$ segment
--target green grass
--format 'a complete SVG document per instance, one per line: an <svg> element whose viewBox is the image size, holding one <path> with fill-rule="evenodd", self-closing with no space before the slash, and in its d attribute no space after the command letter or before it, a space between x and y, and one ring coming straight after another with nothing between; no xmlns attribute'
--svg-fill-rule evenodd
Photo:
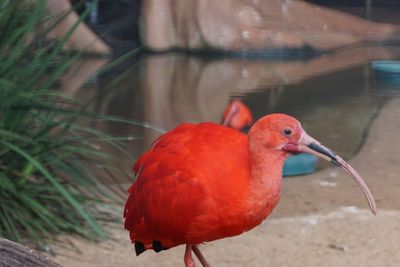
<svg viewBox="0 0 400 267"><path fill-rule="evenodd" d="M92 114L84 110L87 105L82 105L73 98L64 94L56 89L57 80L80 58L82 52L65 52L62 48L73 29L61 40L46 40L46 34L60 18L48 16L45 1L37 0L35 4L25 4L30 1L1 1L0 6L0 236L16 241L29 242L42 247L61 233L77 234L95 240L104 238L106 233L99 222L103 218L119 221L121 215L113 213L107 205L121 205L122 201L117 191L111 187L103 184L101 178L93 173L93 169L100 169L103 174L108 176L127 175L113 166L114 159L100 148L108 146L118 150L123 156L129 156L119 142L125 138L107 135L90 127L85 127L82 121L105 120L123 123L135 123L121 118ZM43 27L43 18L47 18L47 26ZM109 65L105 70L113 66Z"/></svg>

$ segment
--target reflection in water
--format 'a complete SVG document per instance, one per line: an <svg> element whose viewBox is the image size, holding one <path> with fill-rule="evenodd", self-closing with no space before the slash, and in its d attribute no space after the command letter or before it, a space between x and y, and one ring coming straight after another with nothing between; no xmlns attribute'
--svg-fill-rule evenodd
<svg viewBox="0 0 400 267"><path fill-rule="evenodd" d="M315 58L299 61L271 61L230 58L213 59L190 56L183 54L167 54L143 55L134 62L135 66L116 88L107 94L102 94L102 89L109 81L112 75L99 80L98 88L93 88L98 100L93 107L95 112L109 113L151 123L160 128L171 129L180 123L187 121L210 121L219 122L224 108L232 97L241 97L251 108L256 118L271 112L284 112L299 118L308 132L329 146L337 148L337 152L347 158L351 157L358 150L370 120L379 109L385 98L374 95L376 85L371 82L368 61L375 59L390 59L400 54L399 50L380 47L360 47L345 50ZM125 125L106 124L99 126L115 134L128 134L144 138L130 142L130 151L136 156L140 155L144 150L160 133L151 130Z"/></svg>
<svg viewBox="0 0 400 267"><path fill-rule="evenodd" d="M90 58L86 59L77 60L70 68L61 78L59 82L60 84L60 90L72 95L76 93L81 88L84 83L87 83L89 78L95 79L95 73L109 61L104 58Z"/></svg>

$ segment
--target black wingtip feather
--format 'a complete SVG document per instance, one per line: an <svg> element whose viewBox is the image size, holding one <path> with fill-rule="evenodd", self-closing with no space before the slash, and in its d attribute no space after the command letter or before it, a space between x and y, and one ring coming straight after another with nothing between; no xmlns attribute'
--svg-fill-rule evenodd
<svg viewBox="0 0 400 267"><path fill-rule="evenodd" d="M167 250L169 248L164 247L161 243L161 242L157 240L153 240L155 241L152 241L152 246L154 251L158 253L159 252L163 250Z"/></svg>
<svg viewBox="0 0 400 267"><path fill-rule="evenodd" d="M134 241L136 242L134 243L136 255L138 256L146 250L146 249L143 243L138 241Z"/></svg>
<svg viewBox="0 0 400 267"><path fill-rule="evenodd" d="M159 252L165 249L163 248L160 241L155 240L153 241L152 242L152 246L154 251L158 253Z"/></svg>

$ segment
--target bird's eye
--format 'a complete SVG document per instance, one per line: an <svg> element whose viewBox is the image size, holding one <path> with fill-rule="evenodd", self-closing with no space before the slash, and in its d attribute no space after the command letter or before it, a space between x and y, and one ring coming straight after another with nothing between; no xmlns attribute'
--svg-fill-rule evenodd
<svg viewBox="0 0 400 267"><path fill-rule="evenodd" d="M286 136L290 136L292 134L292 130L289 128L285 128L283 132L284 135Z"/></svg>

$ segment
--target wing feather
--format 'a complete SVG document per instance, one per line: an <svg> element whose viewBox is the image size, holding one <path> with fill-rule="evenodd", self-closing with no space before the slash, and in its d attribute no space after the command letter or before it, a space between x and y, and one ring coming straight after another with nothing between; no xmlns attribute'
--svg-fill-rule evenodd
<svg viewBox="0 0 400 267"><path fill-rule="evenodd" d="M128 190L129 194L124 210L125 228L130 231L132 241L140 240L147 248L151 248L152 240L160 241L164 247L170 247L189 242L205 242L198 236L203 236L209 229L217 227L222 196L213 194L217 189L224 194L236 194L229 191L230 182L220 181L230 175L233 176L236 171L232 164L239 168L241 163L247 156L246 137L242 134L212 123L204 123L200 124L184 124L158 138L149 151L139 158L133 167L138 179ZM237 153L239 156L224 157L228 153ZM209 226L199 225L205 223L210 223ZM229 186L224 189L225 183Z"/></svg>

